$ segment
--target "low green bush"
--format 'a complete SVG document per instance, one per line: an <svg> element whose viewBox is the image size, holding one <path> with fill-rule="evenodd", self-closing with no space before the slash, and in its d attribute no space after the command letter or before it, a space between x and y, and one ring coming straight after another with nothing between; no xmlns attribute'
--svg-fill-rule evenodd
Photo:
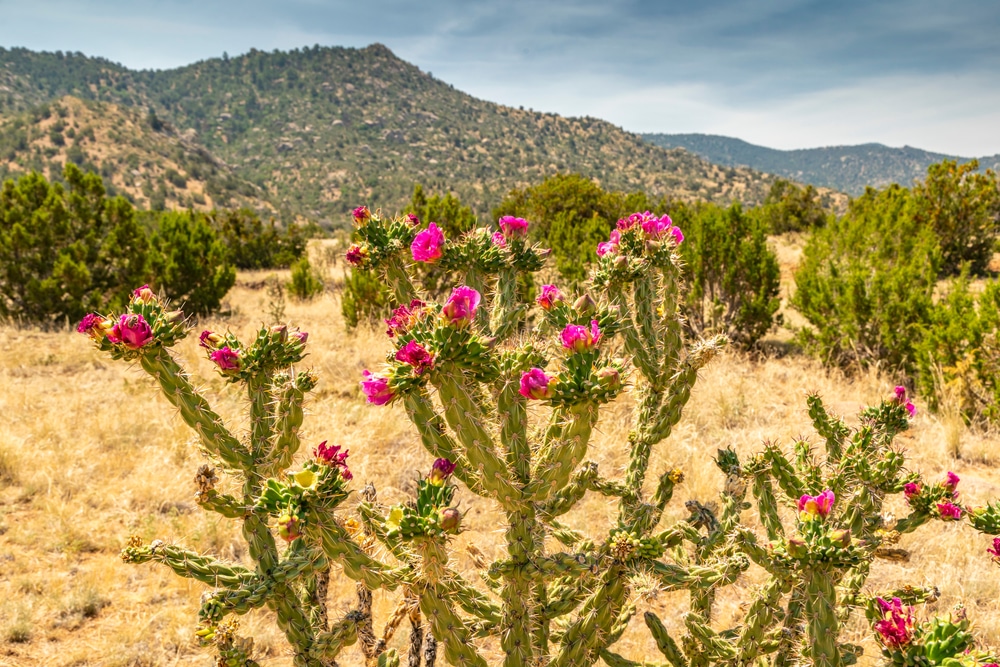
<svg viewBox="0 0 1000 667"><path fill-rule="evenodd" d="M312 267L307 257L303 257L291 266L291 278L286 287L289 294L294 298L300 300L311 300L324 291L324 283L317 273Z"/></svg>

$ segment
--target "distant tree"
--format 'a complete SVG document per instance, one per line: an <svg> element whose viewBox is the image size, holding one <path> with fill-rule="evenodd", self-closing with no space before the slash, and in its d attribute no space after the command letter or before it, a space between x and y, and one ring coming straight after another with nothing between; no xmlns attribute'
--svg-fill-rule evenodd
<svg viewBox="0 0 1000 667"><path fill-rule="evenodd" d="M247 208L223 209L212 211L209 216L222 241L228 249L230 260L239 269L261 269L287 267L304 254L310 230L305 227L291 224L281 231L273 218L266 225L255 212Z"/></svg>
<svg viewBox="0 0 1000 667"><path fill-rule="evenodd" d="M778 178L773 184L763 204L754 213L760 216L772 234L780 234L792 231L806 231L824 226L831 214L823 206L817 191L812 185L801 187L790 181Z"/></svg>

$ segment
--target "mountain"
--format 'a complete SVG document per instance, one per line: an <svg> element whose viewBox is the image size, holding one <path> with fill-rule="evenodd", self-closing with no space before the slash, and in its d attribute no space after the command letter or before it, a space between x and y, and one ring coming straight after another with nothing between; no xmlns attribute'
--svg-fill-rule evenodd
<svg viewBox="0 0 1000 667"><path fill-rule="evenodd" d="M23 49L0 49L0 117L20 117L66 95L101 104L94 112L133 111L155 130L204 151L222 172L231 174L236 192L246 183L244 197L255 193L282 212L342 225L349 210L362 202L395 211L408 201L415 181L436 192L451 190L483 216L512 188L531 185L556 172L578 172L611 189L644 190L652 196L757 203L765 197L774 178L746 168L720 167L681 149L661 149L607 122L592 118L570 118L509 107L474 98L423 72L377 44L361 49L319 47L268 53L255 50L237 57L208 60L165 71L134 71L106 60L69 53L38 53ZM34 163L16 148L11 164ZM117 138L107 133L107 142L129 142L119 131ZM171 167L183 177L191 175L179 166Z"/></svg>
<svg viewBox="0 0 1000 667"><path fill-rule="evenodd" d="M852 146L839 146L793 150L777 150L756 145L734 138L716 135L698 134L643 134L643 138L652 144L669 149L684 148L714 163L735 167L742 166L802 182L838 190L854 195L861 194L868 185L880 187L893 183L909 185L915 180L925 177L928 166L946 159L967 162L973 158L944 155L910 147L894 148L875 143ZM1000 169L1000 154L979 158L980 168Z"/></svg>

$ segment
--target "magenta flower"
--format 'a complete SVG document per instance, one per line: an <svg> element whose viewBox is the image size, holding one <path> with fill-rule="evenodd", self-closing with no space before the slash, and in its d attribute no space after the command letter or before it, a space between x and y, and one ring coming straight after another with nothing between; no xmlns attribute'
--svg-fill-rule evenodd
<svg viewBox="0 0 1000 667"><path fill-rule="evenodd" d="M915 497L919 495L921 491L921 485L918 483L911 482L905 484L903 488L904 495L908 501Z"/></svg>
<svg viewBox="0 0 1000 667"><path fill-rule="evenodd" d="M608 254L618 253L617 252L619 248L621 235L618 229L610 231L609 241L598 243L596 254L600 257L603 257Z"/></svg>
<svg viewBox="0 0 1000 667"><path fill-rule="evenodd" d="M413 367L416 374L418 375L433 367L434 356L430 353L422 346L414 340L411 340L396 353L395 358L397 361L408 364Z"/></svg>
<svg viewBox="0 0 1000 667"><path fill-rule="evenodd" d="M452 325L459 327L465 326L473 321L482 296L475 289L465 286L455 288L442 310L443 314Z"/></svg>
<svg viewBox="0 0 1000 667"><path fill-rule="evenodd" d="M347 250L345 257L346 261L353 266L358 267L363 266L369 255L366 249L356 243Z"/></svg>
<svg viewBox="0 0 1000 667"><path fill-rule="evenodd" d="M445 239L443 233L434 222L431 222L426 230L419 232L415 237L411 245L411 251L414 260L419 262L432 263L437 261L442 255L442 251L441 247L444 243Z"/></svg>
<svg viewBox="0 0 1000 667"><path fill-rule="evenodd" d="M297 331L290 334L290 338L297 340L301 344L305 344L307 341L309 336L308 332Z"/></svg>
<svg viewBox="0 0 1000 667"><path fill-rule="evenodd" d="M953 521L960 520L963 514L963 509L958 505L948 502L943 503L938 503L937 506L940 518L945 521Z"/></svg>
<svg viewBox="0 0 1000 667"><path fill-rule="evenodd" d="M653 216L648 211L644 213L634 213L623 219L619 219L616 226L618 230L625 231L643 223L646 220Z"/></svg>
<svg viewBox="0 0 1000 667"><path fill-rule="evenodd" d="M499 219L499 225L505 237L523 237L527 235L528 222L525 219L507 215L509 216L504 216Z"/></svg>
<svg viewBox="0 0 1000 667"><path fill-rule="evenodd" d="M641 223L642 228L647 237L653 239L658 239L669 233L673 225L671 218L667 214L659 218L646 212Z"/></svg>
<svg viewBox="0 0 1000 667"><path fill-rule="evenodd" d="M520 382L520 386L519 393L527 398L537 400L544 400L551 396L550 384L551 380L540 368L533 368L523 373Z"/></svg>
<svg viewBox="0 0 1000 667"><path fill-rule="evenodd" d="M907 393L904 386L896 386L894 390L894 400L897 404L901 404L907 411L911 417L915 416L917 410L914 404L907 397Z"/></svg>
<svg viewBox="0 0 1000 667"><path fill-rule="evenodd" d="M491 238L492 245L502 248L506 247L506 239L503 233L498 231L493 234Z"/></svg>
<svg viewBox="0 0 1000 667"><path fill-rule="evenodd" d="M133 295L134 300L139 302L149 304L157 299L156 294L155 294L148 284L146 284L134 290Z"/></svg>
<svg viewBox="0 0 1000 667"><path fill-rule="evenodd" d="M679 227L674 226L669 230L672 235L676 245L680 245L685 239L684 235L682 231Z"/></svg>
<svg viewBox="0 0 1000 667"><path fill-rule="evenodd" d="M951 493L953 498L958 498L957 486L961 479L953 472L949 471L946 475L946 479L943 485L945 489Z"/></svg>
<svg viewBox="0 0 1000 667"><path fill-rule="evenodd" d="M590 328L580 325L571 324L565 327L561 334L561 338L563 347L574 352L582 352L592 350L597 346L601 339L602 335L600 331L596 320L592 320Z"/></svg>
<svg viewBox="0 0 1000 667"><path fill-rule="evenodd" d="M418 320L426 304L418 299L414 299L407 305L398 306L393 312L391 317L385 320L387 327L386 333L390 338L406 331Z"/></svg>
<svg viewBox="0 0 1000 667"><path fill-rule="evenodd" d="M352 211L352 216L355 222L360 225L368 222L371 218L371 213L368 207L363 205L356 208Z"/></svg>
<svg viewBox="0 0 1000 667"><path fill-rule="evenodd" d="M151 328L141 314L123 314L108 334L108 338L112 343L121 344L130 349L135 350L142 348L153 340L153 336Z"/></svg>
<svg viewBox="0 0 1000 667"><path fill-rule="evenodd" d="M441 486L445 481L452 474L457 465L446 458L438 458L433 463L431 472L427 481L436 486Z"/></svg>
<svg viewBox="0 0 1000 667"><path fill-rule="evenodd" d="M363 373L364 379L360 384L368 402L377 405L383 405L391 401L395 396L394 391L389 387L387 378L380 376L373 375L366 369Z"/></svg>
<svg viewBox="0 0 1000 667"><path fill-rule="evenodd" d="M215 349L224 341L223 337L218 334L208 330L204 330L199 337L201 347L208 349Z"/></svg>
<svg viewBox="0 0 1000 667"><path fill-rule="evenodd" d="M404 216L404 218L410 225L415 226L419 226L421 222L419 218L413 213L409 213Z"/></svg>
<svg viewBox="0 0 1000 667"><path fill-rule="evenodd" d="M811 520L815 518L825 519L830 513L835 501L835 493L831 490L827 489L816 496L804 495L799 499L798 506L801 520Z"/></svg>
<svg viewBox="0 0 1000 667"><path fill-rule="evenodd" d="M341 449L340 445L327 446L327 441L323 441L314 450L314 456L317 462L331 467L335 467L339 468L339 473L342 479L349 481L354 478L347 465L347 459L350 451L346 449Z"/></svg>
<svg viewBox="0 0 1000 667"><path fill-rule="evenodd" d="M883 619L875 623L873 627L880 641L885 647L898 648L909 644L912 639L912 633L914 622L912 607L904 607L899 598L893 598L890 603L880 597L876 599L883 614Z"/></svg>
<svg viewBox="0 0 1000 667"><path fill-rule="evenodd" d="M1000 537L994 537L992 542L992 546L986 549L991 556L994 562L1000 563Z"/></svg>
<svg viewBox="0 0 1000 667"><path fill-rule="evenodd" d="M541 291L536 301L544 310L548 311L555 305L563 302L564 296L555 285L546 284L541 286Z"/></svg>
<svg viewBox="0 0 1000 667"><path fill-rule="evenodd" d="M77 332L88 335L95 340L99 341L106 337L111 327L111 321L98 314L91 313L86 315L77 326Z"/></svg>
<svg viewBox="0 0 1000 667"><path fill-rule="evenodd" d="M904 402L906 399L906 390L904 386L896 386L894 390L895 400L900 403Z"/></svg>
<svg viewBox="0 0 1000 667"><path fill-rule="evenodd" d="M242 365L239 351L233 349L225 345L224 347L214 350L209 354L209 358L217 365L220 370L227 373L239 371Z"/></svg>

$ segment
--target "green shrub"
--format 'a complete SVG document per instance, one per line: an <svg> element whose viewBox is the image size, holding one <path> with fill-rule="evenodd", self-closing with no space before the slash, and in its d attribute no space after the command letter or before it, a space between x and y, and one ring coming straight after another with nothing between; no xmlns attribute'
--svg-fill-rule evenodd
<svg viewBox="0 0 1000 667"><path fill-rule="evenodd" d="M963 264L968 263L973 274L981 274L985 271L996 245L996 237L1000 227L1000 193L996 175L988 169L985 174L977 173L978 163L974 160L960 166L954 161L947 161L929 166L926 180L913 188L914 202L914 216L922 223L929 225L936 233L942 249L942 272L949 274L958 274Z"/></svg>
<svg viewBox="0 0 1000 667"><path fill-rule="evenodd" d="M322 293L324 289L324 283L311 266L307 257L303 257L291 266L291 279L286 286L288 293L294 298L300 300L310 300Z"/></svg>
<svg viewBox="0 0 1000 667"><path fill-rule="evenodd" d="M785 179L777 179L772 185L767 197L757 213L772 234L807 231L824 226L830 214L823 205L817 191L811 184L803 188Z"/></svg>
<svg viewBox="0 0 1000 667"><path fill-rule="evenodd" d="M710 204L693 207L679 205L672 210L674 222L682 229L686 238L679 248L687 268L688 288L684 310L688 326L698 337L721 332L735 344L745 349L752 347L771 329L780 303L779 295L780 269L776 256L767 244L767 226L760 216L744 211L738 203L726 209Z"/></svg>
<svg viewBox="0 0 1000 667"><path fill-rule="evenodd" d="M932 296L941 261L941 254L934 231L912 216L912 197L907 189L894 185L882 191L870 190L852 202L846 215L814 233L805 247L803 261L795 277L796 291L792 303L812 325L799 332L801 341L827 363L843 367L877 364L912 377L916 367L915 348L930 319L933 305Z"/></svg>
<svg viewBox="0 0 1000 667"><path fill-rule="evenodd" d="M131 205L123 198L108 198L99 175L85 173L69 162L64 171L66 186L48 181L37 172L4 183L0 195L0 315L45 326L64 321L76 321L87 312L108 305L116 307L126 303L131 289L146 276L148 243Z"/></svg>
<svg viewBox="0 0 1000 667"><path fill-rule="evenodd" d="M205 214L191 211L187 212L164 212L157 217L157 228L152 237L152 248L150 260L153 287L162 291L172 300L180 304L188 314L203 315L219 310L222 299L235 282L236 270L229 261L227 249L216 233Z"/></svg>
<svg viewBox="0 0 1000 667"><path fill-rule="evenodd" d="M948 291L931 310L930 318L918 346L919 384L931 407L936 410L946 398L952 400L968 422L987 422L1000 420L1000 345L997 340L1000 333L1000 283L990 281L978 296L971 291L967 275L963 274L950 285Z"/></svg>
<svg viewBox="0 0 1000 667"><path fill-rule="evenodd" d="M246 208L228 210L215 210L210 215L213 224L228 250L231 262L239 269L263 269L287 267L304 254L307 241L307 231L300 226L290 225L281 231L273 219L266 225L255 212Z"/></svg>
<svg viewBox="0 0 1000 667"><path fill-rule="evenodd" d="M390 293L387 285L377 278L374 272L359 268L353 268L345 275L345 282L341 305L343 317L348 328L354 328L363 321L375 323L388 316L390 311Z"/></svg>

